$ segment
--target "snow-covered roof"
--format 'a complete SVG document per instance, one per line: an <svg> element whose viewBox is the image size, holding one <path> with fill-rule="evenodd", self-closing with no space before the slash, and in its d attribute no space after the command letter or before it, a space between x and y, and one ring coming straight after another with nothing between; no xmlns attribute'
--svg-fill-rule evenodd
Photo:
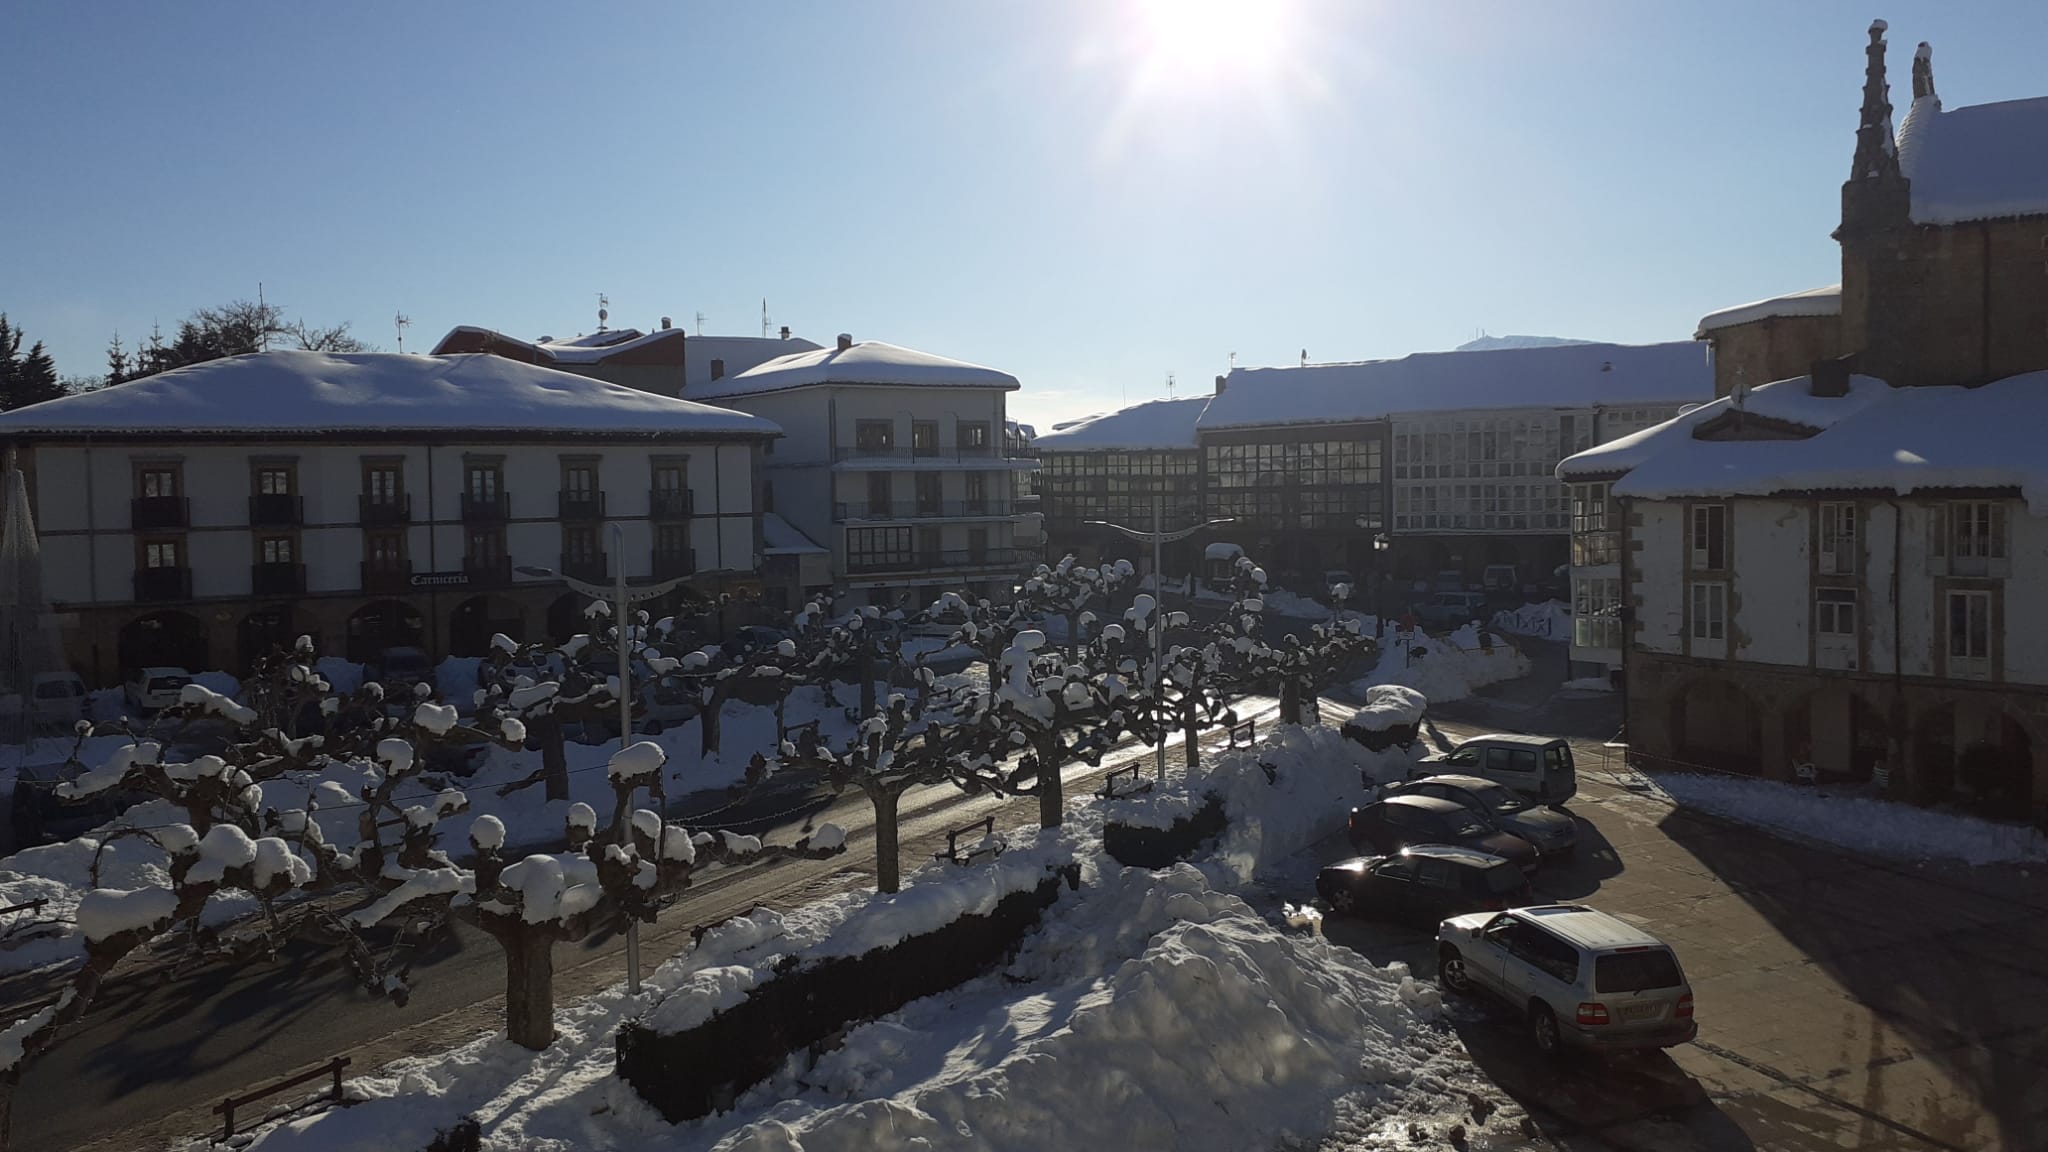
<svg viewBox="0 0 2048 1152"><path fill-rule="evenodd" d="M1020 386L1016 378L1006 372L878 341L861 341L842 348L836 346L782 356L741 373L689 388L691 399L713 399L765 393L820 384L961 387L1015 390Z"/></svg>
<svg viewBox="0 0 2048 1152"><path fill-rule="evenodd" d="M1937 96L1929 95L1915 99L1897 134L1900 171L1910 180L1910 217L1918 224L1943 224L2006 217L2048 214L2048 96L1945 109Z"/></svg>
<svg viewBox="0 0 2048 1152"><path fill-rule="evenodd" d="M1197 424L1200 430L1376 420L1402 414L1491 409L1568 408L1701 401L1713 395L1712 371L1704 347L1687 341L1649 345L1585 344L1415 354L1392 360L1233 370L1223 392L1211 399Z"/></svg>
<svg viewBox="0 0 2048 1152"><path fill-rule="evenodd" d="M1818 432L1882 398L1891 390L1887 384L1874 378L1851 375L1845 397L1818 397L1811 394L1809 377L1786 379L1746 390L1741 407L1746 414L1809 432ZM1671 420L1594 447L1565 459L1557 466L1556 475L1565 480L1615 477L1634 469L1677 440L1691 440L1694 430L1735 410L1733 398L1722 398L1689 410Z"/></svg>
<svg viewBox="0 0 2048 1152"><path fill-rule="evenodd" d="M763 514L764 553L770 555L797 554L821 554L829 551L812 541L802 532L777 513L768 512Z"/></svg>
<svg viewBox="0 0 2048 1152"><path fill-rule="evenodd" d="M1809 438L1785 440L1700 440L1674 430L1661 437L1612 488L1616 495L1656 499L1817 491L1875 491L1901 495L1940 489L2017 489L2036 515L2048 515L2048 459L2040 452L2039 429L2048 423L2048 371L2018 375L1981 387L1939 386L1891 388L1869 378L1852 378L1851 396L1832 400L1809 398L1813 403L1842 405L1836 418ZM1770 388L1803 388L1804 379L1771 384Z"/></svg>
<svg viewBox="0 0 2048 1152"><path fill-rule="evenodd" d="M645 435L683 433L713 435L773 436L781 432L775 423L752 415L654 394L485 353L442 356L383 353L336 354L273 350L187 366L114 387L47 401L0 415L0 434L30 432L114 432L143 435L361 431L382 433L426 430Z"/></svg>
<svg viewBox="0 0 2048 1152"><path fill-rule="evenodd" d="M1041 452L1196 450L1196 422L1211 399L1207 395L1192 398L1151 400L1117 410L1059 423L1034 441Z"/></svg>
<svg viewBox="0 0 2048 1152"><path fill-rule="evenodd" d="M1841 284L1835 284L1757 301L1720 310L1707 314L1698 323L1694 339L1700 339L1714 331L1769 318L1821 316L1838 316L1841 311Z"/></svg>

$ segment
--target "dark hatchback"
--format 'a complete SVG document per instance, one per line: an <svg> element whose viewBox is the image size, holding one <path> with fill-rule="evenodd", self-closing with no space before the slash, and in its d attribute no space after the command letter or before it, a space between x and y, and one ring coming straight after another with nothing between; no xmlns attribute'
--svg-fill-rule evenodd
<svg viewBox="0 0 2048 1152"><path fill-rule="evenodd" d="M1437 844L1465 847L1513 861L1527 874L1536 871L1541 855L1530 841L1502 830L1485 817L1447 799L1414 795L1396 795L1351 811L1348 835L1355 851L1385 854L1416 845Z"/></svg>
<svg viewBox="0 0 2048 1152"><path fill-rule="evenodd" d="M1334 913L1433 926L1444 918L1477 911L1501 910L1534 902L1531 888L1521 868L1509 860L1471 849L1442 845L1420 845L1386 856L1366 856L1327 865L1317 878L1317 894Z"/></svg>

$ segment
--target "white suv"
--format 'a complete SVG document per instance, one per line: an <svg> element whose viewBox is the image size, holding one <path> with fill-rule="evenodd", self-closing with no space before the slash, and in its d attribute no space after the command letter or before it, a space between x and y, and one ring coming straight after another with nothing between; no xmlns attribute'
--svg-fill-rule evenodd
<svg viewBox="0 0 2048 1152"><path fill-rule="evenodd" d="M1454 917L1439 924L1439 980L1446 989L1463 995L1486 990L1523 1012L1536 1047L1553 1056L1567 1046L1598 1050L1675 1046L1696 1036L1692 993L1672 949L1636 926L1582 905L1549 905Z"/></svg>

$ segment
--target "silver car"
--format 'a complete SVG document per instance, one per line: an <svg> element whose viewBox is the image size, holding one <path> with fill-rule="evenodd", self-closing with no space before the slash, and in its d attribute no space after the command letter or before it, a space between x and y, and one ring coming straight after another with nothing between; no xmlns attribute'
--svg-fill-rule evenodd
<svg viewBox="0 0 2048 1152"><path fill-rule="evenodd" d="M1484 816L1507 831L1534 843L1546 859L1569 856L1577 847L1578 831L1575 819L1567 813L1547 807L1499 783L1479 777L1459 774L1442 774L1387 786L1386 795L1420 795L1448 799Z"/></svg>
<svg viewBox="0 0 2048 1152"><path fill-rule="evenodd" d="M1693 993L1671 948L1635 925L1582 905L1550 905L1452 917L1439 924L1439 976L1444 989L1460 994L1489 993L1523 1013L1533 1043L1548 1056L1567 1049L1606 1050L1671 1047L1694 1039Z"/></svg>

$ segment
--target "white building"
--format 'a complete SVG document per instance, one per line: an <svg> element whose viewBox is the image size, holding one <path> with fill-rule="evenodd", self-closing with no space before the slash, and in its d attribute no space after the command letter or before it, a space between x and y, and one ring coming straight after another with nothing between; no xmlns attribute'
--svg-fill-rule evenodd
<svg viewBox="0 0 2048 1152"><path fill-rule="evenodd" d="M768 420L491 356L339 355L280 351L210 362L0 415L0 438L21 450L41 539L46 595L57 607L74 663L89 679L110 684L121 671L149 663L242 669L274 644L311 632L326 650L361 660L388 646L416 646L432 654L480 654L494 631L525 638L580 629L579 602L554 578L523 573L529 567L606 580L621 567L629 579L690 575L705 590L753 582L763 533L756 488L761 453L780 431Z"/></svg>
<svg viewBox="0 0 2048 1152"><path fill-rule="evenodd" d="M1005 397L1020 386L1009 373L874 341L855 342L842 334L835 347L781 357L736 375L688 388L686 397L761 415L785 430L763 461L766 506L830 552L833 582L891 600L905 594L926 602L941 588L966 586L988 595L1007 595L1012 579L1039 556L1038 516L1016 504L1015 475L1036 469L1036 461L1013 456L1015 440L1006 435Z"/></svg>

